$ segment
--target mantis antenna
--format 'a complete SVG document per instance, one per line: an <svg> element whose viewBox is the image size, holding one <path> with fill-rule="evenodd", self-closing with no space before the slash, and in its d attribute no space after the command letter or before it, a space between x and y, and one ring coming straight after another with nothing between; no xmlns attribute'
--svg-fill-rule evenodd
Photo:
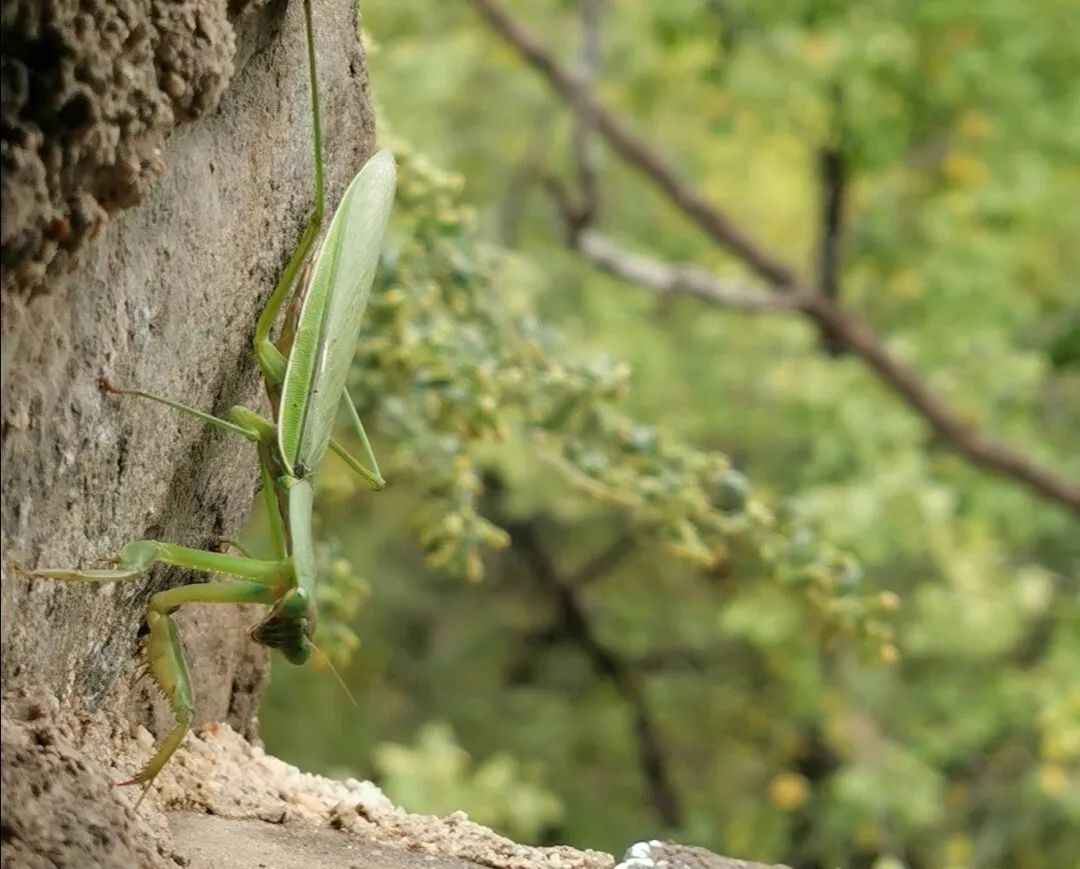
<svg viewBox="0 0 1080 869"><path fill-rule="evenodd" d="M311 646L318 655L321 661L328 667L351 702L353 706L359 707L359 703L349 689L347 684L328 656L312 641Z"/></svg>

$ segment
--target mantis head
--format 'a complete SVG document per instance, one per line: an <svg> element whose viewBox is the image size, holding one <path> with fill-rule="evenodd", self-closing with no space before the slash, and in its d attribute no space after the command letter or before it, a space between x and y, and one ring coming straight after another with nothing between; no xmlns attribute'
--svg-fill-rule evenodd
<svg viewBox="0 0 1080 869"><path fill-rule="evenodd" d="M299 665L306 662L314 649L312 641L315 632L316 620L315 608L308 591L297 588L291 590L276 603L264 619L251 630L252 639L267 647L279 649L290 663Z"/></svg>

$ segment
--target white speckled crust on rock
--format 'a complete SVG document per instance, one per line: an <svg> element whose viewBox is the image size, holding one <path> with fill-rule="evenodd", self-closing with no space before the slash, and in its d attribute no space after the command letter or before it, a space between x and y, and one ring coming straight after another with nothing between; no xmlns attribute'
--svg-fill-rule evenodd
<svg viewBox="0 0 1080 869"><path fill-rule="evenodd" d="M12 764L4 765L5 825L9 832L0 846L0 861L5 866L91 865L133 867L188 866L192 869L293 869L297 866L345 869L613 869L616 860L609 854L563 847L538 848L516 844L457 812L443 818L411 814L391 803L374 784L350 779L343 782L308 774L263 752L226 725L206 724L193 733L166 768L136 816L127 808L139 795L132 788L117 792L108 784L144 763L152 750L149 738L131 736L131 726L110 710L79 716L40 691L6 694L2 750L36 775L11 778ZM785 869L718 856L701 848L651 841L634 844L618 869ZM50 803L63 826L56 828L42 823L42 813L29 810L36 803ZM65 813L61 808L73 799L80 804L81 814ZM79 776L72 781L66 769L78 769Z"/></svg>
<svg viewBox="0 0 1080 869"><path fill-rule="evenodd" d="M265 753L226 725L206 724L193 733L164 770L136 816L130 810L138 789L113 789L110 784L144 763L152 750L147 738L132 737L132 727L109 709L82 716L63 708L44 692L13 691L6 695L2 751L18 762L3 765L6 835L0 846L0 861L5 866L111 866L161 869L179 864L195 869L293 869L298 865L329 869L611 869L615 860L608 854L562 847L538 848L516 844L456 813L444 818L410 814L392 804L374 784L350 779L343 782L305 773Z"/></svg>
<svg viewBox="0 0 1080 869"><path fill-rule="evenodd" d="M383 845L393 849L393 856L383 854L376 866L485 867L492 869L612 869L612 855L563 847L533 847L517 844L468 819L462 811L443 818L412 814L392 804L373 784L352 779L341 782L305 773L249 744L227 726L203 726L172 768L166 768L157 804L166 810L177 839L177 848L183 853L189 835L206 836L206 826L190 822L192 818L256 818L297 832L306 828L316 835L349 842L361 850ZM320 864L328 869L365 864L359 861ZM416 862L416 854L427 858Z"/></svg>
<svg viewBox="0 0 1080 869"><path fill-rule="evenodd" d="M5 695L21 686L41 687L74 712L108 709L161 735L170 715L146 683L133 687L148 597L165 587L204 579L191 572L159 567L135 582L94 586L26 579L13 570L13 562L32 567L95 566L129 540L147 536L206 549L238 531L250 511L257 481L257 459L250 444L142 400L101 395L95 382L100 375L220 413L236 402L267 409L250 347L256 318L299 237L312 203L311 134L302 5L296 0L231 4L248 10L229 25L222 0L131 3L169 16L200 9L190 37L200 44L220 38L230 60L218 109L180 126L160 145L164 172L139 205L117 213L69 281L49 285L49 291L28 295L3 278L2 534L3 556L0 677ZM265 651L251 643L245 631L258 617L251 607L186 607L177 615L192 672L197 721L225 720L249 735L266 670ZM317 49L326 133L329 208L373 149L374 127L354 2L315 3ZM78 823L84 797L42 803L41 829L64 830ZM29 776L29 797L42 787L34 766L21 768L4 753L5 783ZM62 763L49 774L49 786L62 795L77 771ZM177 43L174 48L176 69L196 57ZM106 783L94 799L121 799ZM204 99L217 103L207 83Z"/></svg>
<svg viewBox="0 0 1080 869"><path fill-rule="evenodd" d="M721 856L703 848L656 840L634 843L614 869L790 869L779 864L765 864Z"/></svg>

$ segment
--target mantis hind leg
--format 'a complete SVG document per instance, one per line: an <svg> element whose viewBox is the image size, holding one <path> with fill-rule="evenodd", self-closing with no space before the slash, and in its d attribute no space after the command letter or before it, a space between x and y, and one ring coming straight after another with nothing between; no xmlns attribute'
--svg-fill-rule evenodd
<svg viewBox="0 0 1080 869"><path fill-rule="evenodd" d="M231 583L194 584L164 591L153 596L147 614L147 623L150 631L145 650L147 670L169 704L175 719L175 724L146 765L133 777L119 785L143 785L143 791L135 805L136 810L158 775L182 743L191 725L194 714L194 695L179 633L170 612L181 604L194 602L215 603L255 603L272 604L278 595L272 588L260 582L243 581Z"/></svg>
<svg viewBox="0 0 1080 869"><path fill-rule="evenodd" d="M329 445L331 450L337 455L375 491L379 491L385 488L386 482L381 473L373 450L355 405L350 395L346 392L344 396L344 402L348 409L355 433L361 444L367 465L353 455L339 442L332 438Z"/></svg>
<svg viewBox="0 0 1080 869"><path fill-rule="evenodd" d="M223 419L177 401L140 390L116 387L103 377L98 380L100 390L109 394L134 396L146 399L169 407L183 414L193 417L218 428L240 435L253 442L258 442L261 431L241 424L251 417L258 419L257 415L241 406L232 407L228 414L230 419Z"/></svg>
<svg viewBox="0 0 1080 869"><path fill-rule="evenodd" d="M324 210L324 166L322 150L322 136L311 4L311 0L304 0L304 10L311 99L314 163L314 205L298 245L288 263L256 325L254 344L254 351L267 382L276 386L283 381L285 373L285 360L281 352L270 339L271 331L290 289L294 284L315 241L321 226Z"/></svg>

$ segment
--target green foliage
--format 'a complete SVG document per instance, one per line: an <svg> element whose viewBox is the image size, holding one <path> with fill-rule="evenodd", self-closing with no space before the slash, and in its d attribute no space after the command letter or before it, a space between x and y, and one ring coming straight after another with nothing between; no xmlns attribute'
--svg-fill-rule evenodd
<svg viewBox="0 0 1080 869"><path fill-rule="evenodd" d="M442 815L464 810L473 821L497 828L518 840L535 840L549 826L562 820L563 807L558 797L538 783L535 769L526 769L515 759L505 753L495 754L471 770L469 755L457 744L451 727L443 723L430 722L421 727L414 747L390 743L377 746L374 755L374 766L380 776L384 791L391 798L417 812Z"/></svg>
<svg viewBox="0 0 1080 869"><path fill-rule="evenodd" d="M659 303L594 272L564 250L536 175L566 168L567 113L462 4L405 4L364 2L374 86L398 137L402 176L395 239L371 306L353 386L392 487L377 496L358 491L330 462L321 483L322 538L374 587L370 599L336 636L362 640L345 673L363 709L349 710L333 682L278 668L262 715L267 745L302 765L374 775L417 809L426 758L455 757L438 811L471 806L479 773L494 763L506 803L550 791L565 810L523 822L483 815L519 834L618 851L648 831L759 859L839 866L1066 866L1080 850L1080 535L1074 518L941 449L924 426L854 358L826 356L811 325L786 315L752 317L675 299ZM1080 97L1070 70L1080 67L1078 18L1056 2L680 2L605 5L603 76L597 90L754 234L812 276L818 228L816 164L821 147L840 147L850 174L841 293L955 408L1070 478L1080 478L1080 373L1072 362L1080 265ZM501 527L530 526L556 573L577 589L598 641L637 674L682 805L677 830L659 822L625 690L593 664L531 553ZM738 275L742 272L602 149L603 229L632 248ZM514 4L567 62L578 32L575 4ZM477 765L465 764L446 731L423 731L426 722L445 722ZM334 592L338 616L352 613L358 594ZM416 746L385 759L386 738ZM588 579L588 567L611 551L604 574ZM896 659L889 667L856 653L866 649ZM299 720L298 705L326 712Z"/></svg>
<svg viewBox="0 0 1080 869"><path fill-rule="evenodd" d="M861 572L854 562L791 521L777 521L725 456L689 448L655 427L636 424L617 408L627 392L629 369L603 356L579 358L561 345L558 333L538 323L525 298L516 298L499 256L479 243L460 204L461 179L442 172L404 146L398 144L400 244L390 249L373 293L361 339L353 387L391 449L392 460L427 487L415 525L429 565L475 582L483 578L483 550L507 546L508 535L480 512L484 489L479 463L499 455L483 448L515 439L583 493L625 511L642 539L654 538L660 548L703 570L732 569L777 581L804 594L828 630L863 636L892 656L891 629L881 617L893 604L858 594ZM350 592L337 589L324 593L349 618L355 609Z"/></svg>

